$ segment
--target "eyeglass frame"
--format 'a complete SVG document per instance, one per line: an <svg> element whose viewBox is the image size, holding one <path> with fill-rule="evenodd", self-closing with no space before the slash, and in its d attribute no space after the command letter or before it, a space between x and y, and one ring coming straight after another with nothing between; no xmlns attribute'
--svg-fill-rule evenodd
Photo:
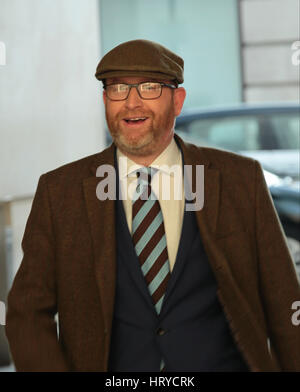
<svg viewBox="0 0 300 392"><path fill-rule="evenodd" d="M127 99L128 99L132 87L135 87L140 98L144 100L154 100L160 98L162 94L162 87L168 87L172 89L176 89L177 88L175 85L162 82L150 81L146 81L135 84L121 83L112 83L108 85L104 84L103 88L105 91L107 87L114 85L122 84L123 85L129 86L129 88L128 93L126 97L122 99L111 99L107 94L107 98L112 101L124 101ZM161 85L161 89L160 94L158 97L154 98L143 98L141 95L138 87L142 84L146 84L144 83L154 83L159 84Z"/></svg>

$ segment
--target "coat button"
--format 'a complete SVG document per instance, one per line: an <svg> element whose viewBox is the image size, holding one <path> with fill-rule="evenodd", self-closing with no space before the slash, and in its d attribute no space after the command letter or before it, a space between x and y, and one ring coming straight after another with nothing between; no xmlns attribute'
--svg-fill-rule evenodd
<svg viewBox="0 0 300 392"><path fill-rule="evenodd" d="M156 332L158 334L156 335L162 336L167 332L162 328L158 328Z"/></svg>

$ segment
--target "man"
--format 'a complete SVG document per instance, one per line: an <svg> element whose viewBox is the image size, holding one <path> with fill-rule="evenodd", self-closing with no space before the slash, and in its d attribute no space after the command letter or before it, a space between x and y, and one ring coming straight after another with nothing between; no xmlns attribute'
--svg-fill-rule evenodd
<svg viewBox="0 0 300 392"><path fill-rule="evenodd" d="M97 67L96 77L104 83L103 96L107 121L114 143L102 152L64 166L41 176L22 242L24 257L9 295L6 331L17 370L32 371L300 371L300 330L292 322L292 303L299 299L299 286L282 230L265 183L260 165L254 160L223 151L186 144L174 132L174 123L181 110L185 97L185 90L177 85L183 83L183 60L164 46L145 40L136 40L121 44L106 54ZM175 188L183 188L165 168L173 166L192 169L181 199L171 195L167 201L162 196L158 176L165 176ZM204 194L204 208L186 208L194 204L187 197L189 190L196 190L199 180ZM116 184L117 199L105 197L103 184L106 180L107 189ZM116 181L107 180L108 167L116 169ZM204 166L204 187L196 170ZM58 312L59 338L53 316Z"/></svg>

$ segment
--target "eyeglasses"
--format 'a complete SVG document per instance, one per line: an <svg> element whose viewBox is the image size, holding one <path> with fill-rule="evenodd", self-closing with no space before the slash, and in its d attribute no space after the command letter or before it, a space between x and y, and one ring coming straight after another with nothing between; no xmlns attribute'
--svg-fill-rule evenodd
<svg viewBox="0 0 300 392"><path fill-rule="evenodd" d="M119 101L126 100L128 97L132 87L136 88L140 98L147 100L156 99L160 97L162 93L162 88L165 87L176 89L174 85L161 82L144 82L137 84L130 84L120 83L108 85L103 87L106 90L106 94L109 99L113 101Z"/></svg>

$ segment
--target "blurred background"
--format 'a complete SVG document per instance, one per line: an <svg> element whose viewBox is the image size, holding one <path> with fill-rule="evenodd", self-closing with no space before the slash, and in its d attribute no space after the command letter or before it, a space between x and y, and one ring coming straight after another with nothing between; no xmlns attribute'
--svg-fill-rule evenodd
<svg viewBox="0 0 300 392"><path fill-rule="evenodd" d="M183 138L196 144L217 147L253 157L261 162L269 188L286 234L296 269L300 267L300 246L299 129L300 125L299 80L300 61L299 0L64 0L0 0L0 301L6 304L6 297L22 258L21 242L39 177L43 173L80 158L103 150L110 141L106 128L102 100L102 85L93 75L101 57L114 46L131 39L147 39L159 42L183 57L185 62L185 83L187 97L182 115L177 119L176 130ZM5 370L13 370L3 326L0 325L0 365Z"/></svg>

